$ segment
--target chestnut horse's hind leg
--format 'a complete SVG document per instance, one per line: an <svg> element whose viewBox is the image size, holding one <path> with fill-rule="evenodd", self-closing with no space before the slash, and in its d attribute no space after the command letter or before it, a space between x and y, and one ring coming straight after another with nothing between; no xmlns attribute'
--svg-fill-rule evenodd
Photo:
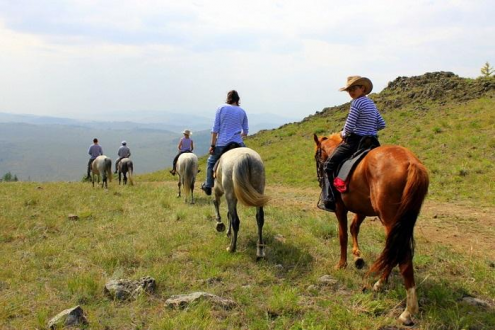
<svg viewBox="0 0 495 330"><path fill-rule="evenodd" d="M264 212L263 207L259 207L257 208L256 217L258 228L258 232L257 253L257 259L265 258L264 243L262 235L262 231L264 224Z"/></svg>
<svg viewBox="0 0 495 330"><path fill-rule="evenodd" d="M364 267L365 263L361 255L360 248L359 250L358 238L360 227L366 216L360 214L356 214L353 219L350 227L350 231L352 236L353 242L353 251L355 267L358 269L360 269Z"/></svg>
<svg viewBox="0 0 495 330"><path fill-rule="evenodd" d="M412 257L409 255L406 262L399 264L399 268L404 280L406 291L407 298L406 299L406 307L402 314L400 315L399 320L405 325L412 325L413 323L411 316L419 312L419 309L417 297L414 276L414 272L413 268Z"/></svg>
<svg viewBox="0 0 495 330"><path fill-rule="evenodd" d="M339 226L339 235L340 247L341 251L339 263L337 264L335 268L339 269L347 267L347 246L348 242L347 221L347 215L348 211L340 205L337 207L336 214L338 220Z"/></svg>

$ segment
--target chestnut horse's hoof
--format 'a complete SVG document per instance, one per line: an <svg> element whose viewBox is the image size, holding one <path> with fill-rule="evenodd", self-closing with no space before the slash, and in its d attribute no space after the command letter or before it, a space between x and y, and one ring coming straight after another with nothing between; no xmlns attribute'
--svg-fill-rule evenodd
<svg viewBox="0 0 495 330"><path fill-rule="evenodd" d="M414 325L414 322L412 320L412 318L410 312L406 310L400 315L399 320L404 326L410 326Z"/></svg>
<svg viewBox="0 0 495 330"><path fill-rule="evenodd" d="M216 224L216 228L217 232L221 232L225 231L225 225L222 223L220 222Z"/></svg>
<svg viewBox="0 0 495 330"><path fill-rule="evenodd" d="M355 266L357 269L361 269L365 266L365 262L364 259L359 257L360 258L356 258L354 262Z"/></svg>
<svg viewBox="0 0 495 330"><path fill-rule="evenodd" d="M334 268L337 270L339 269L343 269L347 267L347 262L343 263L339 262Z"/></svg>

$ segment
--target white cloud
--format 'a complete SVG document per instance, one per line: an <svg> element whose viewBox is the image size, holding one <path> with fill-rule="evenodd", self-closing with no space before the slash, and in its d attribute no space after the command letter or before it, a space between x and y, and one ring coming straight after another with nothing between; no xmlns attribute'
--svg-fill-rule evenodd
<svg viewBox="0 0 495 330"><path fill-rule="evenodd" d="M495 52L487 40L495 31L493 20L494 8L490 1L368 1L358 0L350 2L315 0L302 1L222 0L209 1L107 0L35 1L0 1L0 70L3 74L0 78L0 111L72 116L121 110L163 110L191 112L213 111L231 87L239 90L245 107L254 112L265 111L302 117L328 106L347 102L347 96L337 91L348 75L361 74L372 78L378 91L397 76L422 74L428 71L448 70L464 76L476 77L485 61L495 62Z"/></svg>

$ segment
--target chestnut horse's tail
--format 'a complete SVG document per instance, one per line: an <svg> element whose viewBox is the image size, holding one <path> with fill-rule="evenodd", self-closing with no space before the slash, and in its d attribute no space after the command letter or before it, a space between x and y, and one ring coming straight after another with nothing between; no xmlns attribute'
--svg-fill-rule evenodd
<svg viewBox="0 0 495 330"><path fill-rule="evenodd" d="M429 180L426 168L420 162L414 162L409 165L406 185L404 189L400 205L397 212L391 229L386 239L386 244L382 253L372 266L369 273L380 273L386 271L390 272L396 265L414 256L414 227L423 202L428 190Z"/></svg>

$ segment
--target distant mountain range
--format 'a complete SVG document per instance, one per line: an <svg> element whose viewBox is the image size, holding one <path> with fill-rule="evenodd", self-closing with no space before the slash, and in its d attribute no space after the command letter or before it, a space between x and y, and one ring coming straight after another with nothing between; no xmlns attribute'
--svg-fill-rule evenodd
<svg viewBox="0 0 495 330"><path fill-rule="evenodd" d="M105 154L115 161L122 140L126 140L131 151L136 173L146 173L169 167L177 151L177 144L185 128L192 130L195 144L195 153L200 156L206 154L210 143L210 129L213 119L200 116L194 116L185 120L183 114L149 112L125 113L115 117L122 121L95 121L46 116L0 113L0 177L9 172L18 177L20 181L79 181L85 173L88 156L87 151L94 137L98 138ZM270 114L249 115L250 135L262 129L272 129L292 121L292 119Z"/></svg>
<svg viewBox="0 0 495 330"><path fill-rule="evenodd" d="M101 116L100 120L87 119L87 120L58 117L23 114L0 113L0 123L21 123L39 125L61 125L108 129L153 129L179 133L186 128L195 131L209 130L213 123L213 118L195 115L186 117L180 113L175 113L147 111L137 112L110 113ZM260 130L276 128L282 125L299 119L271 114L249 114L249 120L250 134L254 134Z"/></svg>

